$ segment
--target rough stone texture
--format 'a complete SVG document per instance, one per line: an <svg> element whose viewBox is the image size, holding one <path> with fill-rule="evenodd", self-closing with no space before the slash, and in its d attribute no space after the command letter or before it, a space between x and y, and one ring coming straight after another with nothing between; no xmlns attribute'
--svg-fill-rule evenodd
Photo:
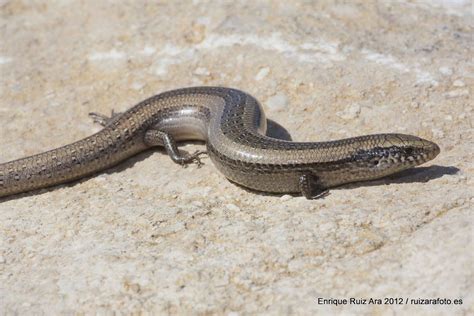
<svg viewBox="0 0 474 316"><path fill-rule="evenodd" d="M208 158L204 167L180 168L161 152L145 153L104 174L68 185L0 201L0 313L60 313L120 310L126 312L148 311L175 314L191 312L235 315L259 313L280 314L342 313L454 315L473 313L473 118L472 11L470 1L395 1L336 3L324 1L248 1L226 2L204 1L0 1L0 161L4 162L72 142L98 130L87 117L87 113L126 109L144 98L165 90L192 85L224 85L246 90L262 101L268 116L287 128L295 140L324 140L377 132L404 132L435 140L442 149L440 156L427 166L384 181L335 189L324 199L309 201L300 197L259 195L234 186L218 173ZM319 305L317 298L437 298L464 299L460 306L380 305ZM199 145L186 145L185 150L193 150Z"/></svg>

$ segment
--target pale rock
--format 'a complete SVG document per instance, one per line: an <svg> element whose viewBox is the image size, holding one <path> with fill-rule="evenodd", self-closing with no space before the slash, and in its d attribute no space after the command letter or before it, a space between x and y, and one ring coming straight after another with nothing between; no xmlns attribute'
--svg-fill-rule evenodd
<svg viewBox="0 0 474 316"><path fill-rule="evenodd" d="M227 210L234 212L240 212L241 210L237 205L230 203L228 204L227 204L224 206L228 209Z"/></svg>
<svg viewBox="0 0 474 316"><path fill-rule="evenodd" d="M133 84L132 82L131 88L135 90L142 90L145 85L143 84L145 83L139 82L134 82Z"/></svg>
<svg viewBox="0 0 474 316"><path fill-rule="evenodd" d="M259 81L266 77L269 73L270 72L270 68L266 67L264 67L259 70L260 71L256 74L255 79L257 81Z"/></svg>
<svg viewBox="0 0 474 316"><path fill-rule="evenodd" d="M443 94L446 98L455 98L459 97L468 96L469 94L469 90L467 89L455 89L457 90L452 90Z"/></svg>
<svg viewBox="0 0 474 316"><path fill-rule="evenodd" d="M350 120L354 119L358 117L361 111L361 107L359 104L355 103L351 104L343 111L336 112L336 115L341 118L345 120Z"/></svg>
<svg viewBox="0 0 474 316"><path fill-rule="evenodd" d="M410 106L415 109L419 108L420 104L417 102L412 102L411 101Z"/></svg>
<svg viewBox="0 0 474 316"><path fill-rule="evenodd" d="M266 104L269 109L273 111L280 111L287 110L288 108L288 97L283 93L278 93L267 100Z"/></svg>
<svg viewBox="0 0 474 316"><path fill-rule="evenodd" d="M440 73L446 76L451 76L453 74L453 70L449 67L443 66L444 67L440 67L439 70Z"/></svg>
<svg viewBox="0 0 474 316"><path fill-rule="evenodd" d="M208 76L210 75L210 71L207 68L203 67L199 67L195 69L193 73L196 75L201 76Z"/></svg>
<svg viewBox="0 0 474 316"><path fill-rule="evenodd" d="M438 138L442 138L446 135L445 134L441 129L436 128L432 128L432 132L434 137Z"/></svg>
<svg viewBox="0 0 474 316"><path fill-rule="evenodd" d="M461 80L456 80L453 82L453 86L456 87L464 87L465 85L465 83Z"/></svg>

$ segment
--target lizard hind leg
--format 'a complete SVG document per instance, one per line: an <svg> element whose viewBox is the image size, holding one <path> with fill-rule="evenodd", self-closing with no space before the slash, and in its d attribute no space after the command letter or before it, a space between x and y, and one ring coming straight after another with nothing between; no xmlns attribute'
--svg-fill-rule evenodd
<svg viewBox="0 0 474 316"><path fill-rule="evenodd" d="M95 112L91 112L87 115L93 120L93 122L98 124L104 127L109 125L116 121L120 116L123 112L115 112L113 109L110 116Z"/></svg>
<svg viewBox="0 0 474 316"><path fill-rule="evenodd" d="M200 156L207 153L204 151L197 151L192 154L180 152L177 147L177 143L169 133L160 130L154 129L149 129L145 134L144 139L145 143L149 146L163 146L170 157L175 163L185 166L192 163L196 163L199 168L202 164Z"/></svg>
<svg viewBox="0 0 474 316"><path fill-rule="evenodd" d="M322 198L328 195L329 191L321 186L318 181L318 177L310 173L306 173L301 175L299 179L299 185L301 194L308 199L315 199Z"/></svg>

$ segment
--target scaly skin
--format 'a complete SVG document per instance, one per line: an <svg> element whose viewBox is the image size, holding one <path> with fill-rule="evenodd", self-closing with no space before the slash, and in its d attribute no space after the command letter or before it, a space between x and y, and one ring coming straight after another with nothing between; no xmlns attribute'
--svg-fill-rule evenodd
<svg viewBox="0 0 474 316"><path fill-rule="evenodd" d="M327 142L294 142L265 137L266 121L262 108L253 97L239 90L217 87L196 87L169 91L150 98L138 104L127 111L108 118L98 114L92 114L96 121L105 126L97 133L74 143L36 155L0 164L0 197L51 186L75 180L108 168L152 146L164 146L173 161L182 164L199 162L200 151L192 155L181 155L176 147L176 142L186 140L201 140L206 142L208 154L216 166L229 180L254 190L279 193L300 193L308 198L317 197L328 188L350 182L377 179L423 163L436 157L441 149L434 143L414 136L401 134L385 134L369 135Z"/></svg>

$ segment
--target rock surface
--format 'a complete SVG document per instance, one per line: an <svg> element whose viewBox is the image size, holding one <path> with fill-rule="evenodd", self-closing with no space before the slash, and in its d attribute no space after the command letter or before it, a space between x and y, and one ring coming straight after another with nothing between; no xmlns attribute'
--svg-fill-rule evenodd
<svg viewBox="0 0 474 316"><path fill-rule="evenodd" d="M144 153L105 173L76 183L0 201L0 313L86 313L103 311L221 314L368 314L457 315L473 313L473 110L472 17L470 1L389 1L336 4L329 1L216 2L80 1L1 1L0 6L0 157L1 163L72 142L99 130L87 117L88 112L122 111L145 98L165 90L194 85L221 85L239 88L256 96L266 108L267 116L285 127L295 140L325 140L378 132L399 132L413 134L436 141L443 150L436 160L401 177L333 190L327 198L310 201L300 197L259 195L230 184L207 159L203 167L179 168L161 152ZM404 305L319 304L318 299L351 299L402 298ZM413 305L409 299L451 299L452 305ZM186 145L185 150L195 150L199 145ZM462 305L454 305L454 299L462 299Z"/></svg>

